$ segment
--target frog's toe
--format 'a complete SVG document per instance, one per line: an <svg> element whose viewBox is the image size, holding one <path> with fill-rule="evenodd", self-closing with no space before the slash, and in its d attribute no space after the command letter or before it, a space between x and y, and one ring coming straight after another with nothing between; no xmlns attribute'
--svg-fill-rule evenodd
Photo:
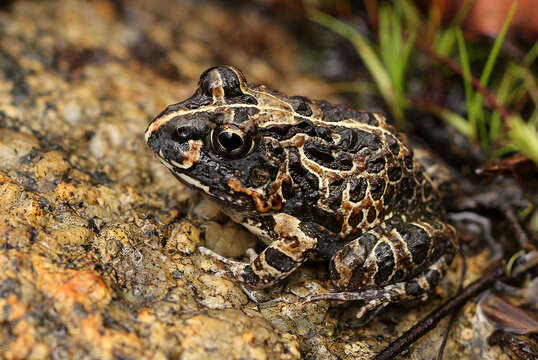
<svg viewBox="0 0 538 360"><path fill-rule="evenodd" d="M361 319L365 317L365 315L370 314L374 315L381 310L387 306L390 302L382 298L377 298L369 301L360 307L356 314L356 318Z"/></svg>
<svg viewBox="0 0 538 360"><path fill-rule="evenodd" d="M198 247L199 252L203 255L210 257L214 259L223 265L232 266L236 264L236 262L232 260L226 258L207 248L203 247Z"/></svg>
<svg viewBox="0 0 538 360"><path fill-rule="evenodd" d="M221 268L214 273L218 276L226 278L230 280L237 280L238 276L244 269L248 264L242 263L243 262L234 261L222 256L207 248L203 247L198 247L200 253L213 259L219 263Z"/></svg>
<svg viewBox="0 0 538 360"><path fill-rule="evenodd" d="M376 297L377 292L373 290L366 290L359 292L345 292L325 293L312 295L307 298L302 304L304 305L315 302L322 301L340 301L344 302L353 301L364 301L372 299Z"/></svg>
<svg viewBox="0 0 538 360"><path fill-rule="evenodd" d="M253 262L256 258L258 255L256 251L252 248L248 248L246 251L246 255L248 256L250 261Z"/></svg>

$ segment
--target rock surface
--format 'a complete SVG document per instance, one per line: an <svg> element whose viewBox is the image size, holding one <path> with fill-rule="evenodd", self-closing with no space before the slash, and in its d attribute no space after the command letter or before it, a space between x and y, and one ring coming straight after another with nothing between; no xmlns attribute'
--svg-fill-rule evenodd
<svg viewBox="0 0 538 360"><path fill-rule="evenodd" d="M202 70L219 63L234 64L243 69L250 80L260 80L288 93L322 97L324 86L319 80L302 75L296 67L296 46L290 34L252 8L185 1L63 1L52 2L30 1L14 2L0 11L0 71L0 354L7 359L177 358L182 359L361 359L371 357L455 291L460 261L455 261L450 275L430 301L413 309L390 307L366 326L352 329L342 325L352 322L353 308L330 308L325 302L302 307L299 302L310 293L327 289L325 266L307 264L280 287L257 295L262 301L256 305L241 288L212 274L217 265L200 255L195 247L205 244L229 255L240 255L256 241L241 227L228 224L194 193L180 184L152 156L142 137L148 120L166 106L190 95ZM445 359L474 357L476 349L472 327L475 307L469 305L451 335ZM431 359L436 352L444 327L440 326L406 354L415 359ZM469 269L470 279L482 269Z"/></svg>

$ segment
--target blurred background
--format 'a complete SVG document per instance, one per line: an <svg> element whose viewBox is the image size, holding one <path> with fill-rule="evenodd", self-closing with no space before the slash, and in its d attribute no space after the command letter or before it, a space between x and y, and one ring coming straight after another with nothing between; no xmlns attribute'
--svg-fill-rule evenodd
<svg viewBox="0 0 538 360"><path fill-rule="evenodd" d="M369 359L455 293L459 286L484 277L494 258L511 267L538 246L538 86L538 0L355 1L349 0L204 0L5 0L0 2L0 358L13 359L323 359ZM327 267L308 263L256 304L236 285L213 274L216 265L196 252L199 245L206 245L223 255L244 260L245 249L261 244L248 232L228 219L179 182L152 155L142 138L148 122L168 105L189 97L195 90L199 76L206 68L225 63L239 67L250 82L258 82L290 95L301 95L382 113L417 144L432 151L437 161L447 163L460 186L448 189L447 209L474 214L463 220L454 217L465 257L458 255L446 277L427 302L413 308L390 306L365 325L356 323L353 310L322 303L300 306L308 294L330 290ZM495 287L460 309L451 328L446 321L407 350L399 358L437 359L443 336L449 331L444 359L537 359L538 273L531 268L516 277L497 282Z"/></svg>

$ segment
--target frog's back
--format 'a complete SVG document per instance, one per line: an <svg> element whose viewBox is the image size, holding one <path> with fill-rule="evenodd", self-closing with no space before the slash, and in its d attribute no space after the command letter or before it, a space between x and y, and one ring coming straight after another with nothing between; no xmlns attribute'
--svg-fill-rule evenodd
<svg viewBox="0 0 538 360"><path fill-rule="evenodd" d="M335 106L325 101L313 101L304 97L290 97L257 85L249 87L257 97L261 110L258 114L258 128L266 142L282 156L281 171L272 186L273 191L279 188L282 201L282 211L307 221L321 225L329 233L336 234L334 241L343 243L380 224L386 219L405 211L407 216L416 217L429 213L434 214L439 211L439 194L422 167L416 160L404 137L394 130L381 114L359 111L340 105Z"/></svg>

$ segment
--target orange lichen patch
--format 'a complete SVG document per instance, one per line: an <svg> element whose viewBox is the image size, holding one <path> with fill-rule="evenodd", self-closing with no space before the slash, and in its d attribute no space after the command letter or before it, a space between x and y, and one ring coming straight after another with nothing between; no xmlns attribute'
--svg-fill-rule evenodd
<svg viewBox="0 0 538 360"><path fill-rule="evenodd" d="M67 172L71 167L69 163L62 158L61 154L57 151L52 151L46 153L42 155L41 159L34 165L34 170L36 178L42 178L46 176L50 173L56 175L61 175Z"/></svg>
<svg viewBox="0 0 538 360"><path fill-rule="evenodd" d="M166 324L161 322L159 318L154 314L154 309L145 308L140 310L139 311L137 321L143 323L144 327L148 332L148 336L146 339L149 343L152 348L158 347L162 347L163 343L162 339L166 338L171 333L178 333L176 325ZM156 359L157 355L152 357Z"/></svg>
<svg viewBox="0 0 538 360"><path fill-rule="evenodd" d="M81 342L86 343L90 343L92 350L97 357L107 358L111 357L115 349L121 349L124 354L129 354L142 349L142 344L136 333L131 333L105 328L103 322L102 314L91 314L85 317L77 319L78 324L69 329L72 336Z"/></svg>
<svg viewBox="0 0 538 360"><path fill-rule="evenodd" d="M9 313L8 320L11 321L17 320L23 317L27 311L27 307L24 303L20 302L18 296L13 293L8 296L7 301L8 306L9 304Z"/></svg>
<svg viewBox="0 0 538 360"><path fill-rule="evenodd" d="M19 186L11 182L11 179L4 177L0 175L0 197L3 201L0 201L0 210L6 210L12 206L17 200L21 194L22 190Z"/></svg>
<svg viewBox="0 0 538 360"><path fill-rule="evenodd" d="M103 317L100 311L110 303L112 296L112 292L94 271L86 269L82 270L60 269L52 262L36 254L31 255L36 278L36 286L41 292L55 300L55 307L65 322L70 336L84 347L89 349L96 358L111 358L115 351L119 350L127 355L142 351L142 344L137 334L107 328L104 324ZM10 346L14 354L19 354L22 348L32 349L33 338L29 339L22 334ZM74 309L76 304L81 304L88 313L80 316ZM16 313L21 314L22 309L18 309Z"/></svg>
<svg viewBox="0 0 538 360"><path fill-rule="evenodd" d="M0 173L0 205L1 215L5 215L8 211L13 215L19 216L25 219L34 219L39 220L44 213L32 194L28 192L25 192L24 188L16 183L10 178Z"/></svg>
<svg viewBox="0 0 538 360"><path fill-rule="evenodd" d="M243 334L242 339L245 343L251 343L255 340L256 336L251 332L248 332Z"/></svg>
<svg viewBox="0 0 538 360"><path fill-rule="evenodd" d="M157 214L155 215L159 216L159 221L160 221L165 224L169 224L177 218L180 214L180 212L176 209L171 209L171 210L163 214ZM215 206L213 207L219 211L221 211ZM199 203L196 207L200 207ZM209 219L212 216L208 216Z"/></svg>
<svg viewBox="0 0 538 360"><path fill-rule="evenodd" d="M170 253L181 252L181 253L190 254L194 253L201 240L200 241L201 230L188 221L183 221L175 225L166 243L164 250Z"/></svg>
<svg viewBox="0 0 538 360"><path fill-rule="evenodd" d="M133 188L129 186L129 187L126 188L127 192L120 195L120 201L123 202L131 204L142 204L143 202L143 198L141 197L139 192L138 192ZM100 190L103 188L102 186Z"/></svg>
<svg viewBox="0 0 538 360"><path fill-rule="evenodd" d="M65 182L61 182L56 188L55 192L60 198L60 199L68 201L69 200L73 200L77 193L77 189L73 184Z"/></svg>
<svg viewBox="0 0 538 360"><path fill-rule="evenodd" d="M112 292L95 272L91 270L83 270L61 269L57 268L52 262L34 253L32 259L37 278L36 285L43 293L57 301L57 305L64 309L67 312L71 312L77 302L88 310L96 306L101 308L107 305L110 301L112 297Z"/></svg>
<svg viewBox="0 0 538 360"><path fill-rule="evenodd" d="M26 261L28 258L28 254L12 249L5 253L0 254L0 270L5 271L5 269L1 269L5 266L8 265L11 261L15 260L20 261ZM2 271L2 275L6 275L6 273Z"/></svg>
<svg viewBox="0 0 538 360"><path fill-rule="evenodd" d="M13 183L13 180L8 176L1 172L0 173L0 183Z"/></svg>
<svg viewBox="0 0 538 360"><path fill-rule="evenodd" d="M128 187L125 189L118 190L105 185L103 185L90 189L92 190L90 194L88 194L89 198L88 201L93 205L97 205L100 207L108 207L113 208L119 210L123 206L128 206L134 204L140 204L141 202L140 196L133 191L132 188Z"/></svg>
<svg viewBox="0 0 538 360"><path fill-rule="evenodd" d="M229 187L236 192L243 193L249 196L251 196L256 208L260 212L265 213L271 210L280 210L282 203L277 201L274 202L274 204L268 204L261 198L263 195L254 190L243 187L242 183L237 179L232 177L228 182Z"/></svg>
<svg viewBox="0 0 538 360"><path fill-rule="evenodd" d="M62 182L56 187L55 192L56 196L61 200L69 202L74 202L85 201L92 205L98 204L99 192L97 188L93 187L79 186L75 186L71 183L66 182Z"/></svg>
<svg viewBox="0 0 538 360"><path fill-rule="evenodd" d="M121 225L113 228L109 228L106 232L105 238L107 239L111 239L113 238L119 243L123 246L129 247L134 245L133 244L127 231Z"/></svg>
<svg viewBox="0 0 538 360"><path fill-rule="evenodd" d="M3 354L3 358L8 359L26 359L35 344L34 327L26 321L22 320L17 323L12 330L12 333L17 337L9 343L7 351Z"/></svg>
<svg viewBox="0 0 538 360"><path fill-rule="evenodd" d="M148 323L152 322L156 320L151 309L147 308L142 308L144 309L139 310L137 318L139 321Z"/></svg>
<svg viewBox="0 0 538 360"><path fill-rule="evenodd" d="M32 198L26 198L16 207L12 210L13 214L27 221L37 223L45 215L45 211L41 208L36 200Z"/></svg>

